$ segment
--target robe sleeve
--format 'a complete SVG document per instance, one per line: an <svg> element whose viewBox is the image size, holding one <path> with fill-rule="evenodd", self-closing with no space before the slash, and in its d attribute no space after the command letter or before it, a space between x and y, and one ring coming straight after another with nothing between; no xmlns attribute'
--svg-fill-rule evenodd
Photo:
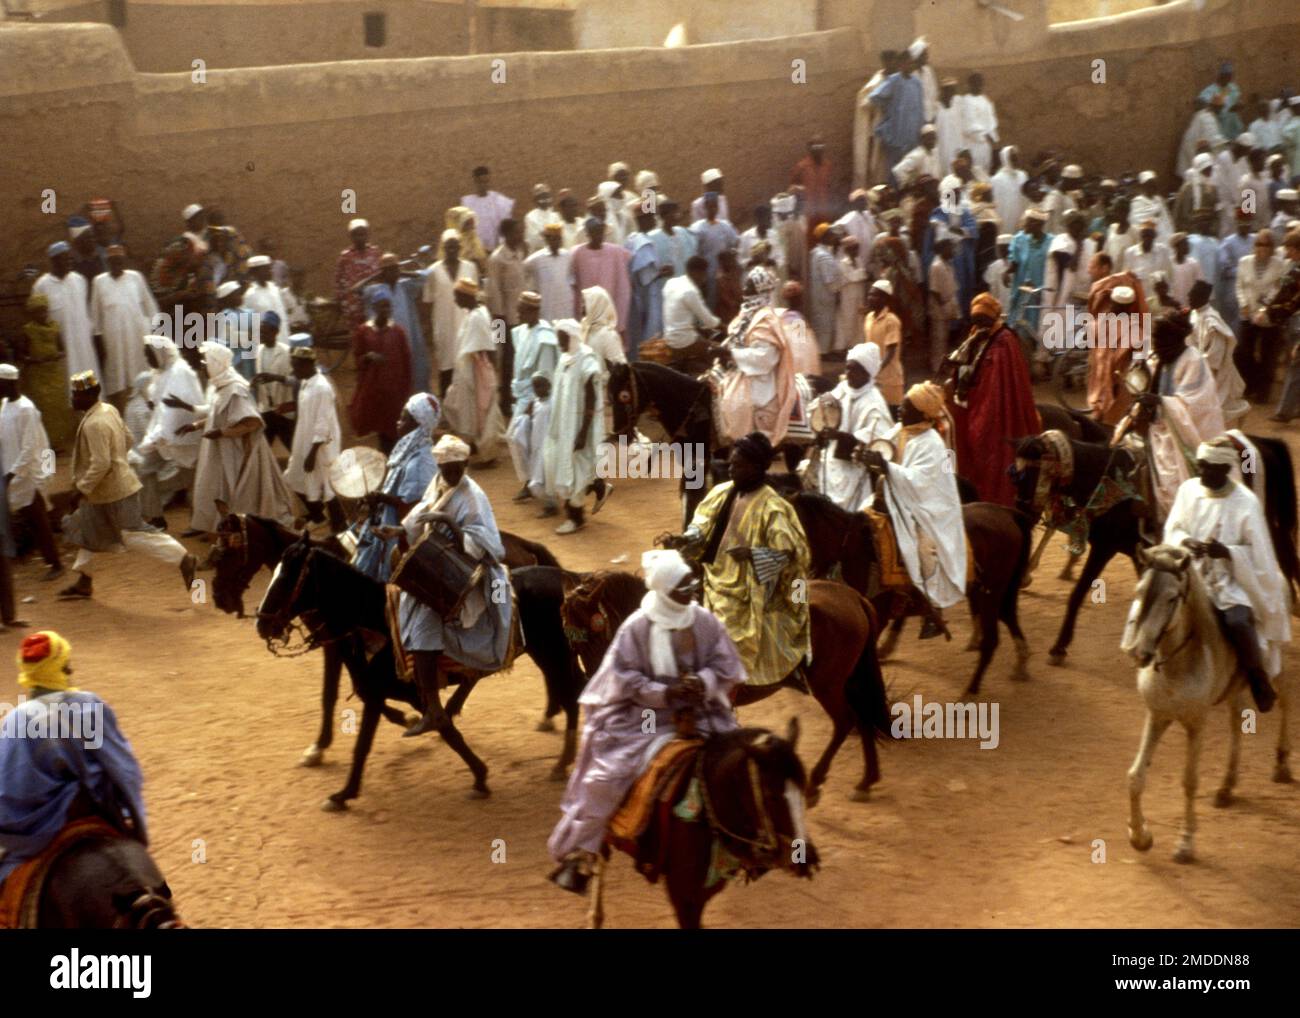
<svg viewBox="0 0 1300 1018"><path fill-rule="evenodd" d="M1183 541L1189 538L1195 538L1190 529L1191 522L1188 512L1190 498L1195 498L1194 493L1190 492L1186 482L1180 486L1166 521L1163 536L1163 543L1175 546L1181 546Z"/></svg>
<svg viewBox="0 0 1300 1018"><path fill-rule="evenodd" d="M704 629L704 651L696 672L705 684L707 698L719 706L731 710L730 692L733 687L747 681L747 673L730 636L721 622L712 613L701 608L696 613L695 626L697 630Z"/></svg>
<svg viewBox="0 0 1300 1018"><path fill-rule="evenodd" d="M629 702L653 708L666 708L669 704L669 686L656 680L642 669L649 656L638 648L632 625L639 617L635 615L620 627L610 648L597 671L580 697L580 703L589 707L602 706L622 702Z"/></svg>

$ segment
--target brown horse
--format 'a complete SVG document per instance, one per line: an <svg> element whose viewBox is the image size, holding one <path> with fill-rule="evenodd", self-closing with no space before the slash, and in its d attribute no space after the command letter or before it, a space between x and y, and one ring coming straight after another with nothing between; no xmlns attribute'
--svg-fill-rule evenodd
<svg viewBox="0 0 1300 1018"><path fill-rule="evenodd" d="M718 859L729 859L729 869L751 881L772 870L786 870L801 878L811 878L818 865L817 853L806 833L803 816L804 769L795 751L798 734L798 722L792 719L785 740L763 729L744 729L708 738L697 752L693 773L699 797L699 818L684 820L678 813L685 804L679 799L671 810L655 810L637 847L651 844L653 859L647 859L642 852L622 846L636 859L640 870L653 884L662 874L680 929L700 929L702 912L709 900L725 888L727 875L714 872ZM599 929L604 923L603 882L610 849L608 844L597 859L591 892L590 925Z"/></svg>
<svg viewBox="0 0 1300 1018"><path fill-rule="evenodd" d="M811 806L816 803L836 752L853 729L861 735L865 771L851 798L855 801L868 801L870 787L881 779L876 741L886 736L890 728L890 713L875 649L878 633L875 610L860 594L840 583L816 579L807 584L813 654L812 664L791 674L780 682L762 686L744 685L737 688L735 702L738 707L762 700L784 687L812 695L834 723L831 738L810 774L806 793ZM621 623L638 608L646 590L640 577L616 571L595 572L566 595L563 612L566 634L589 675L595 673Z"/></svg>
<svg viewBox="0 0 1300 1018"><path fill-rule="evenodd" d="M975 574L966 591L975 627L968 649L979 649L979 660L965 694L977 695L984 674L999 644L999 620L1007 625L1015 642L1017 655L1013 679L1027 679L1028 647L1018 621L1018 598L1029 545L1023 518L1014 511L995 504L976 502L962 506L969 549L975 563ZM891 620L891 629L880 656L888 657L905 618L913 612L919 593L903 594L890 590L878 590L875 576L878 557L870 523L865 514L848 512L818 493L802 492L790 497L808 539L814 575L826 576L838 565L844 582L869 598L882 618Z"/></svg>

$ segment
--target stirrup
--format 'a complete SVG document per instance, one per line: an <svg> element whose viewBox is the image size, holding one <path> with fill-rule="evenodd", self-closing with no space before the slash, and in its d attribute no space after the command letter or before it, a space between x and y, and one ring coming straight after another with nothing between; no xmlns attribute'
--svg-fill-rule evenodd
<svg viewBox="0 0 1300 1018"><path fill-rule="evenodd" d="M585 894L594 871L594 859L586 853L578 851L569 854L553 872L549 875L549 879L561 888L580 895Z"/></svg>

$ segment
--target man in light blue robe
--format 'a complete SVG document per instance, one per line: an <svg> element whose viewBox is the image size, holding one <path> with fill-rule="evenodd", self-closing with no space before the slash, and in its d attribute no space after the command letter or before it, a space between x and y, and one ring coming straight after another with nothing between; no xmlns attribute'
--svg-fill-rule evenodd
<svg viewBox="0 0 1300 1018"><path fill-rule="evenodd" d="M479 485L465 473L471 448L453 435L444 435L433 449L439 472L422 499L401 521L406 545L415 545L432 525L451 532L466 556L485 565L481 582L469 593L455 617L443 618L427 605L403 591L400 598L399 625L401 644L414 661L414 679L426 703L423 717L403 734L413 737L436 729L448 742L459 737L439 698L440 658L445 655L461 667L485 674L499 670L506 662L510 637L512 606L509 575L503 564L505 551L489 500Z"/></svg>
<svg viewBox="0 0 1300 1018"><path fill-rule="evenodd" d="M663 335L662 292L664 280L673 274L671 267L660 261L656 247L650 235L655 223L656 214L638 206L636 217L637 231L630 235L623 245L633 254L628 266L632 289L632 295L626 338L626 347L630 359L635 359L640 345L643 341Z"/></svg>
<svg viewBox="0 0 1300 1018"><path fill-rule="evenodd" d="M881 108L880 119L872 131L885 147L885 163L891 168L902 160L905 155L919 144L921 129L926 122L924 91L920 80L915 74L915 62L910 55L905 57L899 71L886 78L867 98L870 102Z"/></svg>
<svg viewBox="0 0 1300 1018"><path fill-rule="evenodd" d="M397 430L400 436L389 455L385 476L380 489L365 498L372 514L360 525L352 565L367 576L386 584L391 575L392 553L397 545L396 539L382 537L376 530L381 527L397 527L414 505L418 504L438 472L432 450L432 433L441 418L440 402L430 393L420 393L409 398L399 418Z"/></svg>
<svg viewBox="0 0 1300 1018"><path fill-rule="evenodd" d="M1036 306L1042 304L1042 292L1023 292L1022 287L1040 288L1044 285L1048 252L1052 237L1045 231L1046 213L1032 207L1024 216L1025 227L1015 235L1010 248L1009 257L1013 271L1011 304L1007 316L1007 325L1028 339L1037 340L1040 309Z"/></svg>
<svg viewBox="0 0 1300 1018"><path fill-rule="evenodd" d="M719 257L724 250L736 250L739 242L739 234L728 220L719 218L719 195L715 192L708 192L704 195L705 217L692 224L691 231L697 240L697 253L709 263L706 290L706 299L711 309L717 306L717 277Z"/></svg>
<svg viewBox="0 0 1300 1018"><path fill-rule="evenodd" d="M698 243L694 233L680 225L681 207L676 201L661 201L657 205L661 224L660 228L654 230L649 234L655 246L657 259L660 265L670 265L672 269L671 278L686 274L687 261L698 252Z"/></svg>
<svg viewBox="0 0 1300 1018"><path fill-rule="evenodd" d="M427 275L426 271L402 272L398 256L387 252L381 259L381 282L388 285L393 294L391 318L406 334L410 350L410 376L411 394L424 393L429 387L431 366L429 348L426 343L421 323L420 306Z"/></svg>

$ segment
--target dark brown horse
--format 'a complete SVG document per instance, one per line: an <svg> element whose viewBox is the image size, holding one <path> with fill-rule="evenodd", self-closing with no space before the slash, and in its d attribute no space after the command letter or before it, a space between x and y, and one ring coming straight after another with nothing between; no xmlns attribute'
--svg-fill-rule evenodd
<svg viewBox="0 0 1300 1018"><path fill-rule="evenodd" d="M655 812L645 836L658 848L652 866L638 859L640 869L653 884L662 875L680 929L699 929L705 904L726 887L726 875L712 872L719 857L729 859L736 873L751 881L772 870L785 870L803 878L811 878L818 866L818 857L804 826L803 807L804 769L795 751L799 727L793 719L785 740L763 729L745 729L709 738L698 751L695 768L701 815L695 820L682 819L677 809ZM598 859L591 892L590 925L599 929L604 923L603 880L609 853L608 845Z"/></svg>
<svg viewBox="0 0 1300 1018"><path fill-rule="evenodd" d="M816 803L836 752L853 729L861 736L865 770L852 795L854 801L868 801L870 787L881 779L876 740L888 736L891 717L875 649L878 633L875 610L861 595L840 583L814 579L807 584L806 594L810 615L812 664L780 682L762 686L744 685L737 687L735 701L738 707L762 700L784 687L812 695L834 723L831 738L810 774L806 792L811 805ZM616 571L595 572L566 596L563 609L566 633L589 674L595 673L621 623L638 608L646 590L640 577Z"/></svg>
<svg viewBox="0 0 1300 1018"><path fill-rule="evenodd" d="M221 513L211 559L216 569L212 584L214 602L221 611L244 618L243 598L254 576L263 568L272 569L279 563L285 551L300 539L300 534L270 519L253 515L233 514L219 501ZM325 643L322 649L323 665L320 727L315 741L302 753L301 766L316 766L322 763L324 751L333 744L333 721L342 669L346 664L355 685L359 672L364 668L365 646L356 638ZM558 561L544 546L502 530L500 534L506 553L505 564L512 569L537 565L558 567ZM380 709L381 717L404 728L413 720L403 711L386 703ZM338 541L331 537L317 543L319 547L341 557L346 557ZM547 721L563 708L548 686Z"/></svg>
<svg viewBox="0 0 1300 1018"><path fill-rule="evenodd" d="M984 674L999 644L999 620L1006 625L1015 641L1017 656L1013 679L1027 679L1026 664L1029 651L1018 621L1018 598L1029 545L1024 518L1011 509L989 503L976 502L963 505L962 510L970 552L975 562L975 576L966 589L975 629L967 649L980 651L976 667L965 694L977 695ZM914 612L917 593L905 595L892 591L875 589L878 558L870 523L865 514L847 512L820 494L802 492L790 497L808 539L814 576L827 576L838 565L844 583L870 598L881 618L890 620L891 626L882 658L890 652L905 618Z"/></svg>

